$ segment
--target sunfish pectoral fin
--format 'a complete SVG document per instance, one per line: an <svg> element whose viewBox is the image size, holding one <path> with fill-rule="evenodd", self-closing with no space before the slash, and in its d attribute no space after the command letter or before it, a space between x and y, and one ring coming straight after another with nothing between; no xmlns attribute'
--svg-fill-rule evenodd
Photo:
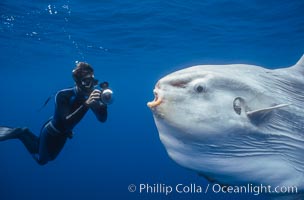
<svg viewBox="0 0 304 200"><path fill-rule="evenodd" d="M246 113L248 117L252 122L256 123L256 124L261 122L265 122L266 119L271 115L273 111L290 105L292 104L280 104L278 105L277 105L261 109L251 111L247 111Z"/></svg>
<svg viewBox="0 0 304 200"><path fill-rule="evenodd" d="M265 108L252 111L247 111L246 114L249 115L256 115L254 114L269 112L279 108L285 107L290 105L292 104L281 104L277 105Z"/></svg>

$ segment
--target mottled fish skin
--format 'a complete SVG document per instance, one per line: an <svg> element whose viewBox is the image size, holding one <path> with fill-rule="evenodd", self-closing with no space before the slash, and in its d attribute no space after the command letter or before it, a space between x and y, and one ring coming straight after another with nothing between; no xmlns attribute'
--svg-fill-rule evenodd
<svg viewBox="0 0 304 200"><path fill-rule="evenodd" d="M180 165L193 170L222 184L239 185L250 183L259 185L264 184L274 186L296 186L299 191L304 191L304 83L304 56L293 66L279 69L268 69L258 66L242 64L218 65L201 65L179 70L164 77L157 82L154 91L156 96L155 100L147 105L151 108L160 138L171 158Z"/></svg>

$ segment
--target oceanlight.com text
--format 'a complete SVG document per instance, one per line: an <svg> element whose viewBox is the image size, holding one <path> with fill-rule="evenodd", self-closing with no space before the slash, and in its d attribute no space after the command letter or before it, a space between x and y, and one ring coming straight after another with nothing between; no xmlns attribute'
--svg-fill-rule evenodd
<svg viewBox="0 0 304 200"><path fill-rule="evenodd" d="M297 194L298 192L298 190L296 186L279 186L273 187L269 185L265 185L261 184L259 185L248 184L243 186L222 186L219 184L213 184L212 187L212 192L215 193L222 193L239 194L237 193L246 194L251 194L255 195L266 194Z"/></svg>
<svg viewBox="0 0 304 200"><path fill-rule="evenodd" d="M217 193L230 194L250 194L254 195L267 194L297 194L298 190L297 186L278 186L262 185L264 184L257 185L249 184L241 186L225 186L218 184L208 184L204 185L195 183L183 184L180 183L175 185L160 183L148 184L150 183L141 183L136 185L131 183L128 187L129 192L135 193L136 192L140 194L158 194L169 195L174 193L179 194L201 194L214 193L219 194Z"/></svg>

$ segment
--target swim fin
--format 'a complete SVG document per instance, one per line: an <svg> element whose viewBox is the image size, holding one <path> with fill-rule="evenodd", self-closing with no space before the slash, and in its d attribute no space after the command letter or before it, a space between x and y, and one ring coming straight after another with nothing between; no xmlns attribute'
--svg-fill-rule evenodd
<svg viewBox="0 0 304 200"><path fill-rule="evenodd" d="M0 141L4 141L10 139L15 139L19 138L20 134L24 131L23 130L22 128L13 128L0 126Z"/></svg>

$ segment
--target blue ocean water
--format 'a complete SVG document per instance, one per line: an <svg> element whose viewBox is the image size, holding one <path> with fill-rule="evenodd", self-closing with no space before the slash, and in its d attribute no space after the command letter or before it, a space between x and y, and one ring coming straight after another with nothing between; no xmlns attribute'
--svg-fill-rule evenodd
<svg viewBox="0 0 304 200"><path fill-rule="evenodd" d="M295 64L304 52L304 2L299 0L290 1L282 0L271 1L249 0L188 1L182 0L163 1L157 0L129 1L66 0L62 1L36 0L29 1L3 0L0 4L0 39L1 49L0 86L1 90L0 107L0 124L15 127L28 127L38 134L42 125L53 113L53 100L41 112L37 111L47 98L59 89L73 86L71 73L76 61L86 61L95 68L95 77L101 80L108 80L115 93L115 102L109 108L109 117L106 123L100 124L90 112L75 129L75 136L67 144L56 160L43 167L36 164L19 141L5 141L0 144L0 199L7 200L27 199L36 200L91 199L95 200L106 199L268 199L268 196L248 194L187 193L166 195L155 192L146 193L128 192L129 184L148 184L175 185L180 183L186 185L193 183L206 187L208 182L197 174L181 167L169 158L160 140L150 111L146 106L146 102L153 99L153 88L158 79L173 71L196 64L216 64L245 63L258 65L270 68L286 67Z"/></svg>

